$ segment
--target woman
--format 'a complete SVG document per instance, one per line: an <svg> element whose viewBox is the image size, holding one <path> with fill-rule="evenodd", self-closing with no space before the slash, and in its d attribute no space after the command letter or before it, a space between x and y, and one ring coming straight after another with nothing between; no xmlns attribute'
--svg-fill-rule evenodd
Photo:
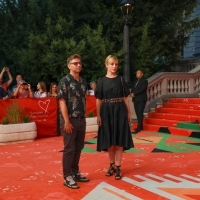
<svg viewBox="0 0 200 200"><path fill-rule="evenodd" d="M43 81L39 81L41 82L38 82L37 86L37 90L34 94L34 98L42 98L47 97L47 94L46 85Z"/></svg>
<svg viewBox="0 0 200 200"><path fill-rule="evenodd" d="M92 89L88 90L88 95L92 95L92 97L95 93L96 86L96 82L92 81L90 84L90 88Z"/></svg>
<svg viewBox="0 0 200 200"><path fill-rule="evenodd" d="M48 93L48 97L57 97L58 94L57 89L57 84L54 82L53 81L50 85L50 89Z"/></svg>
<svg viewBox="0 0 200 200"><path fill-rule="evenodd" d="M19 83L16 89L13 94L13 97L16 98L33 98L33 93L31 89L31 85L27 83L23 80L22 80L20 81L19 82Z"/></svg>
<svg viewBox="0 0 200 200"><path fill-rule="evenodd" d="M130 93L128 88L123 78L117 75L118 64L118 60L116 56L110 55L105 59L105 65L107 69L107 73L105 77L100 78L97 82L97 86L95 92L97 111L97 123L99 127L98 131L97 148L98 151L108 151L110 163L110 166L108 170L105 175L110 176L115 172L115 179L119 181L122 177L120 168L123 151L129 149L133 147L133 143L129 125L131 121L131 114L129 104L128 96Z"/></svg>

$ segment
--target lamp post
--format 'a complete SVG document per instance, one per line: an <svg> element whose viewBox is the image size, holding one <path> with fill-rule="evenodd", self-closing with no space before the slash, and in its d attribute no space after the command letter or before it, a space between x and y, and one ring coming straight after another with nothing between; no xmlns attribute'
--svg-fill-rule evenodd
<svg viewBox="0 0 200 200"><path fill-rule="evenodd" d="M129 31L129 27L131 24L130 20L130 15L133 9L134 2L132 1L134 0L122 0L120 4L121 8L121 10L125 19L123 30L123 40L124 58L124 63L123 72L123 76L127 84L130 86L131 82L130 81L130 62L129 45L129 39L130 35Z"/></svg>

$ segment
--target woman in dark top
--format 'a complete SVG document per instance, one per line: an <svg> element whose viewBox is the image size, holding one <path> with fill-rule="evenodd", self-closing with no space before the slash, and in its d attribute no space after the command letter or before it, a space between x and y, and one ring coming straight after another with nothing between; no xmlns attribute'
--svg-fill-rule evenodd
<svg viewBox="0 0 200 200"><path fill-rule="evenodd" d="M57 83L53 82L50 84L50 89L48 93L48 97L57 97L58 93L57 88Z"/></svg>
<svg viewBox="0 0 200 200"><path fill-rule="evenodd" d="M108 151L110 162L110 167L105 175L110 176L115 172L115 179L118 180L122 178L120 169L122 156L124 150L127 150L133 147L133 143L129 125L129 123L131 120L131 114L129 104L128 96L130 92L123 78L117 75L118 63L118 58L112 55L110 55L106 58L105 63L107 70L106 76L101 78L97 81L97 85L95 93L97 109L97 122L99 127L98 131L97 148L98 151Z"/></svg>

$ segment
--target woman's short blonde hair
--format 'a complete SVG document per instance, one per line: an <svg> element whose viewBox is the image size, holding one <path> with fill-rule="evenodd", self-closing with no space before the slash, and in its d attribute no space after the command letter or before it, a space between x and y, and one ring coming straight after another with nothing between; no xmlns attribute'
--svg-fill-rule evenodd
<svg viewBox="0 0 200 200"><path fill-rule="evenodd" d="M105 65L107 65L111 59L113 61L114 60L118 61L118 58L114 55L108 55L105 60Z"/></svg>

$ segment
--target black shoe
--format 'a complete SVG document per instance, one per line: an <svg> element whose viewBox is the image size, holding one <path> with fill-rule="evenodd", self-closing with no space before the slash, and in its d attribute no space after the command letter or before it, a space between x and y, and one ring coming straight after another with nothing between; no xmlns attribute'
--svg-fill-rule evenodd
<svg viewBox="0 0 200 200"><path fill-rule="evenodd" d="M66 177L66 179L64 181L63 185L68 187L72 189L76 189L79 188L79 187L75 181L74 180L72 176L70 176Z"/></svg>
<svg viewBox="0 0 200 200"><path fill-rule="evenodd" d="M110 166L108 170L105 175L108 176L112 176L115 172L115 163L110 163Z"/></svg>
<svg viewBox="0 0 200 200"><path fill-rule="evenodd" d="M121 166L116 166L116 170L115 173L116 171L115 178L117 180L121 180L122 178L120 167Z"/></svg>
<svg viewBox="0 0 200 200"><path fill-rule="evenodd" d="M73 179L78 182L87 182L90 180L86 177L81 175L79 171L77 174L73 175Z"/></svg>

